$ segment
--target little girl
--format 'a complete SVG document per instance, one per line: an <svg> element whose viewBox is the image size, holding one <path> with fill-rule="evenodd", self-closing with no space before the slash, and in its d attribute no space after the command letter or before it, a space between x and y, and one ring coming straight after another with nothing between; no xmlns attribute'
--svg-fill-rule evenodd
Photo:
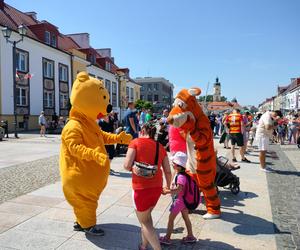
<svg viewBox="0 0 300 250"><path fill-rule="evenodd" d="M173 181L169 190L163 190L167 193L171 193L173 201L170 209L170 213L168 222L167 233L165 236L160 236L160 243L166 245L170 245L171 241L170 239L174 226L174 221L177 215L181 212L183 218L187 229L187 236L182 239L182 243L194 243L198 240L193 235L191 222L189 218L189 211L186 206L184 202L185 188L186 184L188 181L188 177L184 174L185 170L185 166L187 161L187 156L185 153L178 151L180 152L176 152L172 158L172 164L175 171L175 177Z"/></svg>

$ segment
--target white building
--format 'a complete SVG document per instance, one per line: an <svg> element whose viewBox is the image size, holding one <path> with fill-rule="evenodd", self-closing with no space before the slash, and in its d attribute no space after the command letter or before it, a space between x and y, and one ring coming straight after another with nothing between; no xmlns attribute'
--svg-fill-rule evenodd
<svg viewBox="0 0 300 250"><path fill-rule="evenodd" d="M37 118L43 109L46 115L50 116L55 113L64 116L68 114L68 102L71 85L70 84L71 75L70 54L61 50L28 37L24 37L23 41L17 44L16 55L16 68L17 72L16 79L16 110L18 117L18 127L22 128L28 124L29 129L37 127ZM12 128L12 124L14 113L13 54L12 44L8 43L4 37L0 34L0 73L1 71L0 79L1 87L0 96L0 110L1 118L9 121L9 127ZM16 41L20 39L20 35L16 32L12 32L10 40ZM25 121L28 117L29 121Z"/></svg>

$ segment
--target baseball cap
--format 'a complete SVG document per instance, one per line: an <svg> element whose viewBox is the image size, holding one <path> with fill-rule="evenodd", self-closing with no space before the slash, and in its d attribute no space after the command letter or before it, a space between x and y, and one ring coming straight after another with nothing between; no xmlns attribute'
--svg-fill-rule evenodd
<svg viewBox="0 0 300 250"><path fill-rule="evenodd" d="M172 162L182 167L185 167L187 160L187 155L184 153L179 151L175 153L171 158Z"/></svg>

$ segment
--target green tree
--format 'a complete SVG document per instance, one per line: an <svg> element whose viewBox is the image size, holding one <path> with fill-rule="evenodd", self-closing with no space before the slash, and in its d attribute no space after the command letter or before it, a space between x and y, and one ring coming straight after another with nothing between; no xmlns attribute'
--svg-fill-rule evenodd
<svg viewBox="0 0 300 250"><path fill-rule="evenodd" d="M136 109L141 110L143 108L152 110L153 108L153 104L150 102L142 100L137 100L135 104Z"/></svg>

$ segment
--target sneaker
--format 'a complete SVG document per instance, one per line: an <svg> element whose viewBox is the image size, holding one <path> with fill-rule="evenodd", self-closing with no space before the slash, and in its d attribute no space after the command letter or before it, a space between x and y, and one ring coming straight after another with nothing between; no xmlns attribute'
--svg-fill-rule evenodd
<svg viewBox="0 0 300 250"><path fill-rule="evenodd" d="M232 159L233 162L237 162L237 159L235 158Z"/></svg>
<svg viewBox="0 0 300 250"><path fill-rule="evenodd" d="M171 240L169 239L165 236L160 236L162 237L159 237L160 244L165 245L171 245Z"/></svg>
<svg viewBox="0 0 300 250"><path fill-rule="evenodd" d="M252 162L246 158L245 158L240 161L250 163Z"/></svg>
<svg viewBox="0 0 300 250"><path fill-rule="evenodd" d="M90 235L97 236L104 236L104 231L101 229L96 227L96 225L88 228L85 228L83 229L85 233Z"/></svg>
<svg viewBox="0 0 300 250"><path fill-rule="evenodd" d="M203 219L216 219L220 217L220 214L213 214L207 213L201 217L203 217Z"/></svg>
<svg viewBox="0 0 300 250"><path fill-rule="evenodd" d="M260 168L261 171L269 173L271 172L275 172L274 171L271 167L266 166L265 168Z"/></svg>
<svg viewBox="0 0 300 250"><path fill-rule="evenodd" d="M182 240L183 243L194 243L198 240L193 236L186 236L188 237L183 237Z"/></svg>
<svg viewBox="0 0 300 250"><path fill-rule="evenodd" d="M73 229L75 231L84 231L84 230L80 225L78 222L74 222Z"/></svg>

